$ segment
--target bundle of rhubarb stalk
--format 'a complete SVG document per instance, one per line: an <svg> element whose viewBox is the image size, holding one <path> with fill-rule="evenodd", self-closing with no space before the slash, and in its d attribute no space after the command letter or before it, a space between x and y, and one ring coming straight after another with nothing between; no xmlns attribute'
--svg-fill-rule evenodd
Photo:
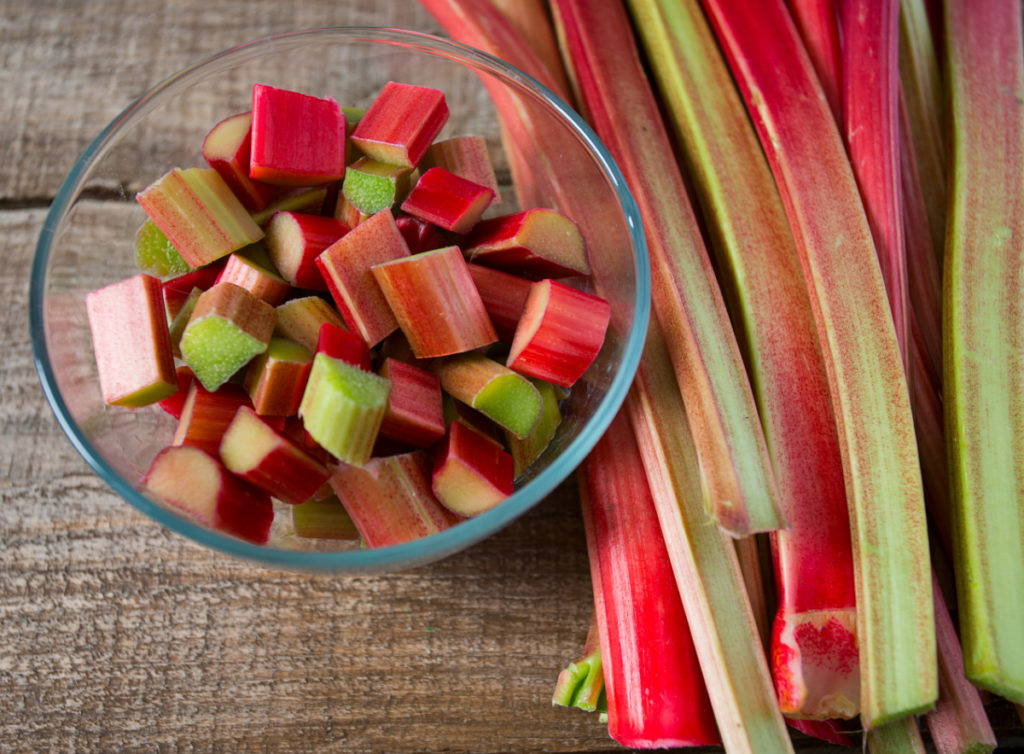
<svg viewBox="0 0 1024 754"><path fill-rule="evenodd" d="M1021 3L1002 0L420 0L452 37L517 65L578 108L613 154L641 208L651 259L654 316L643 358L625 408L579 473L596 608L583 655L559 676L555 702L604 711L611 736L629 748L723 744L728 751L779 752L793 748L787 725L825 741L883 751L924 751L922 731L938 752L991 751L996 745L985 704L1024 705L1024 121ZM546 177L530 161L557 159L559 137L531 130L513 103L496 98L521 205ZM586 187L567 180L559 197L567 214Z"/></svg>

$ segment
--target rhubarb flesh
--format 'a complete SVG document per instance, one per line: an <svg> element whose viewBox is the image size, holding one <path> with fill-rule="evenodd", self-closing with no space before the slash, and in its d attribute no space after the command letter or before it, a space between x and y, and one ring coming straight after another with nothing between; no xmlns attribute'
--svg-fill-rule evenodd
<svg viewBox="0 0 1024 754"><path fill-rule="evenodd" d="M375 214L384 209L393 207L408 191L412 168L384 163L364 157L348 166L342 189L345 199L359 211L368 215Z"/></svg>
<svg viewBox="0 0 1024 754"><path fill-rule="evenodd" d="M245 389L249 394L257 414L275 416L290 416L297 413L311 366L313 356L308 349L295 342L282 338L272 337L265 352L256 357L247 369L244 382Z"/></svg>
<svg viewBox="0 0 1024 754"><path fill-rule="evenodd" d="M569 275L588 275L590 271L584 239L576 223L569 217L553 209L535 208L524 212L487 219L477 225L466 241L466 253L471 261L523 275L562 277Z"/></svg>
<svg viewBox="0 0 1024 754"><path fill-rule="evenodd" d="M538 390L527 378L480 354L466 354L439 361L433 366L444 390L454 398L479 411L499 425L519 437L525 437L540 417L542 402Z"/></svg>
<svg viewBox="0 0 1024 754"><path fill-rule="evenodd" d="M431 487L438 500L448 509L460 515L470 517L481 513L494 507L512 494L514 478L514 464L511 456L500 444L481 434L464 422L456 420L449 425L445 441L437 450L431 478Z"/></svg>
<svg viewBox="0 0 1024 754"><path fill-rule="evenodd" d="M349 226L343 222L334 218L295 212L279 212L272 217L266 228L266 248L275 267L282 277L294 286L316 290L326 290L326 286L315 263L316 258L329 246L349 232Z"/></svg>
<svg viewBox="0 0 1024 754"><path fill-rule="evenodd" d="M250 110L227 118L215 125L207 135L203 144L203 156L209 165L218 172L245 208L251 211L257 211L266 206L274 192L274 187L251 179L249 175L251 155L251 137L252 115Z"/></svg>
<svg viewBox="0 0 1024 754"><path fill-rule="evenodd" d="M189 272L191 268L157 225L151 220L147 219L140 227L136 234L135 241L135 259L137 267L143 272L161 278L173 275L180 275Z"/></svg>

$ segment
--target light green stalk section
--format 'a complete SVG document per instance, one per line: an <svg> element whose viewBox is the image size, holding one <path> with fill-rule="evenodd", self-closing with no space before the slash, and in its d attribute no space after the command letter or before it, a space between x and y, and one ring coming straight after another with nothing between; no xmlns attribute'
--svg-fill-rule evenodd
<svg viewBox="0 0 1024 754"><path fill-rule="evenodd" d="M926 750L922 741L916 719L911 716L871 729L867 735L867 749L870 754L926 754Z"/></svg>
<svg viewBox="0 0 1024 754"><path fill-rule="evenodd" d="M136 264L141 271L161 278L186 273L192 269L165 235L152 220L147 219L139 228L136 235L134 251Z"/></svg>
<svg viewBox="0 0 1024 754"><path fill-rule="evenodd" d="M521 438L506 430L506 442L514 462L514 474L518 477L537 459L553 439L562 419L557 390L553 384L537 379L531 379L532 384L536 387L541 396L542 406L540 417L525 436Z"/></svg>
<svg viewBox="0 0 1024 754"><path fill-rule="evenodd" d="M180 348L183 359L206 389L214 392L243 366L266 349L267 343L249 334L232 321L216 315L210 315L188 324L181 339Z"/></svg>
<svg viewBox="0 0 1024 754"><path fill-rule="evenodd" d="M1024 388L1024 104L1024 61L1020 4L998 0L948 0L945 4L953 154L944 290L944 373L947 438L954 500L954 542L961 634L967 678L977 685L1024 704Z"/></svg>
<svg viewBox="0 0 1024 754"><path fill-rule="evenodd" d="M379 162L368 157L364 157L347 167L343 184L343 192L346 199L363 213L374 214L392 206L408 192L412 168Z"/></svg>

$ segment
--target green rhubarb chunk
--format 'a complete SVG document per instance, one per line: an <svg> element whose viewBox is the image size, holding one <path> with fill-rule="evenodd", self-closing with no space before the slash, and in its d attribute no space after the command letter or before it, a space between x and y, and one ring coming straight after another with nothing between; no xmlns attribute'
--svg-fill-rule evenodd
<svg viewBox="0 0 1024 754"><path fill-rule="evenodd" d="M203 291L197 287L191 291L172 321L169 323L169 332L173 355L180 358L182 355L180 349L181 341L188 323L199 299Z"/></svg>
<svg viewBox="0 0 1024 754"><path fill-rule="evenodd" d="M212 392L224 384L233 374L266 349L267 343L247 333L230 320L212 315L191 323L186 327L180 346L182 357L205 388Z"/></svg>
<svg viewBox="0 0 1024 754"><path fill-rule="evenodd" d="M541 396L542 406L540 417L525 437L517 437L513 432L506 432L507 445L514 461L514 473L517 478L536 460L552 441L562 418L559 402L561 392L551 383L537 379L530 379Z"/></svg>
<svg viewBox="0 0 1024 754"><path fill-rule="evenodd" d="M321 499L313 499L291 507L293 525L296 535L306 538L345 540L355 540L359 538L359 534L350 516L337 496L331 495Z"/></svg>
<svg viewBox="0 0 1024 754"><path fill-rule="evenodd" d="M187 273L193 269L183 258L167 237L152 220L147 219L138 230L135 239L135 258L136 264L141 271L160 278Z"/></svg>
<svg viewBox="0 0 1024 754"><path fill-rule="evenodd" d="M315 356L298 414L303 420L305 429L318 444L340 460L353 465L362 466L370 458L386 409L391 386L390 380L320 353Z"/></svg>
<svg viewBox="0 0 1024 754"><path fill-rule="evenodd" d="M511 373L494 378L474 397L471 406L490 418L503 428L520 438L525 438L537 422L542 412L543 402L539 391L528 379L516 373Z"/></svg>
<svg viewBox="0 0 1024 754"><path fill-rule="evenodd" d="M351 164L346 170L342 191L346 199L361 212L371 215L393 206L408 191L411 168L391 165L364 157Z"/></svg>

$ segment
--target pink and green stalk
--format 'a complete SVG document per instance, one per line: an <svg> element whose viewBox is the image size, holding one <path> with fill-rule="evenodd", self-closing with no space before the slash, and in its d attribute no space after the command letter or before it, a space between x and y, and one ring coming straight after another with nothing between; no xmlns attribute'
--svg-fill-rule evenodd
<svg viewBox="0 0 1024 754"><path fill-rule="evenodd" d="M368 157L361 157L347 167L342 189L342 193L347 201L359 212L370 215L393 207L406 196L410 188L412 168L378 161Z"/></svg>
<svg viewBox="0 0 1024 754"><path fill-rule="evenodd" d="M266 248L275 267L284 279L296 287L315 290L327 290L326 286L315 261L324 250L344 236L350 229L347 224L334 218L295 212L278 212L271 219L266 228Z"/></svg>
<svg viewBox="0 0 1024 754"><path fill-rule="evenodd" d="M442 389L455 399L477 410L503 428L520 437L525 437L540 417L542 406L540 393L530 380L499 363L479 353L469 353L437 360L432 367L440 380Z"/></svg>
<svg viewBox="0 0 1024 754"><path fill-rule="evenodd" d="M371 371L371 358L369 350L364 342L358 335L325 321L320 328L316 349L316 353L322 353L332 358L338 359L366 371Z"/></svg>
<svg viewBox="0 0 1024 754"><path fill-rule="evenodd" d="M468 233L478 222L495 197L495 192L491 189L463 178L442 168L433 167L423 173L400 206L403 211L427 221L443 229L460 234Z"/></svg>
<svg viewBox="0 0 1024 754"><path fill-rule="evenodd" d="M505 431L505 442L513 458L515 475L519 477L544 451L552 441L562 420L561 408L559 404L560 390L550 383L542 380L531 380L541 396L542 406L540 417L525 437L520 438L509 432Z"/></svg>
<svg viewBox="0 0 1024 754"><path fill-rule="evenodd" d="M392 386L380 432L381 436L416 447L427 448L445 436L446 430L443 412L442 394L439 380L434 374L414 366L392 358L385 358L378 371L379 375L390 381Z"/></svg>
<svg viewBox="0 0 1024 754"><path fill-rule="evenodd" d="M186 327L203 292L198 288L194 288L182 304L178 312L168 326L172 353L175 358L181 358L180 343Z"/></svg>
<svg viewBox="0 0 1024 754"><path fill-rule="evenodd" d="M215 125L207 135L204 141L202 150L204 158L209 165L218 172L245 208L251 212L257 212L266 206L275 192L275 187L252 179L249 174L252 136L252 112L248 111L227 118Z"/></svg>
<svg viewBox="0 0 1024 754"><path fill-rule="evenodd" d="M263 209L257 212L253 212L251 216L254 222L263 227L277 212L286 211L319 214L323 209L327 200L328 190L327 184L317 186L304 186L280 189Z"/></svg>
<svg viewBox="0 0 1024 754"><path fill-rule="evenodd" d="M250 396L255 412L264 416L291 416L297 413L305 388L312 362L313 355L308 349L293 341L284 338L272 337L265 352L253 360L246 370L244 387Z"/></svg>
<svg viewBox="0 0 1024 754"><path fill-rule="evenodd" d="M486 219L476 226L465 244L467 257L475 263L533 277L560 277L591 274L584 239L576 223L563 213L547 208L534 208L522 212Z"/></svg>
<svg viewBox="0 0 1024 754"><path fill-rule="evenodd" d="M168 322L172 321L176 316L194 288L198 288L204 291L213 286L226 263L226 258L222 258L213 263L164 281L161 286Z"/></svg>
<svg viewBox="0 0 1024 754"><path fill-rule="evenodd" d="M435 452L430 486L438 500L448 509L461 516L472 517L492 508L506 499L514 490L514 463L511 455L498 443L461 420L449 423L445 438Z"/></svg>
<svg viewBox="0 0 1024 754"><path fill-rule="evenodd" d="M359 539L359 533L348 513L337 496L333 493L322 499L312 499L291 508L292 522L296 535L305 538L355 541Z"/></svg>
<svg viewBox="0 0 1024 754"><path fill-rule="evenodd" d="M1020 273L1024 260L1024 114L1020 100L1024 87L1024 34L1019 4L998 0L958 2L945 2L946 55L951 121L952 165L944 285L944 388L946 428L954 504L954 535L959 619L967 679L1016 703L1024 703L1024 643L1020 640L1024 617L1024 505L1021 482L1024 477L1024 330L1020 300Z"/></svg>
<svg viewBox="0 0 1024 754"><path fill-rule="evenodd" d="M345 117L337 103L331 98L318 98L304 93L256 84L252 93L251 157L249 174L252 179L279 186L309 186L340 180L345 174L346 139L345 134Z"/></svg>
<svg viewBox="0 0 1024 754"><path fill-rule="evenodd" d="M700 667L641 458L625 413L619 415L585 461L579 479L608 706L609 735L622 745L631 748L655 748L717 745L720 739Z"/></svg>
<svg viewBox="0 0 1024 754"><path fill-rule="evenodd" d="M638 204L644 221L652 269L653 310L667 338L701 460L708 510L720 527L737 537L785 526L763 431L741 355L694 213L686 200L687 190L675 161L672 146L631 36L621 32L630 26L628 17L620 2L595 3L561 0L553 5L563 38L597 133L615 157Z"/></svg>
<svg viewBox="0 0 1024 754"><path fill-rule="evenodd" d="M795 28L781 0L767 2L706 0L704 4L746 101L781 194L807 282L827 372L839 436L852 530L861 682L861 715L867 729L930 708L937 695L933 610L929 584L929 558L921 476L909 396L902 359L870 229L841 137Z"/></svg>
<svg viewBox="0 0 1024 754"><path fill-rule="evenodd" d="M214 456L218 455L220 443L224 433L241 406L251 406L251 401L247 393L237 385L230 383L213 392L206 390L198 380L194 379L191 383L179 416L179 421L172 441L172 445L186 445L204 450Z"/></svg>
<svg viewBox="0 0 1024 754"><path fill-rule="evenodd" d="M557 706L572 707L591 712L601 709L603 713L608 714L599 631L595 610L592 614L584 646L579 658L569 664L559 673L552 698L552 704Z"/></svg>
<svg viewBox="0 0 1024 754"><path fill-rule="evenodd" d="M503 342L511 344L533 282L516 274L472 263L468 263L467 267L498 337Z"/></svg>
<svg viewBox="0 0 1024 754"><path fill-rule="evenodd" d="M444 93L436 89L389 81L367 109L349 138L363 154L381 162L414 168L431 143L435 140L447 121L449 113Z"/></svg>
<svg viewBox="0 0 1024 754"><path fill-rule="evenodd" d="M842 91L843 52L841 36L840 8L843 0L788 0L787 4L800 34L836 123L843 123L843 98Z"/></svg>
<svg viewBox="0 0 1024 754"><path fill-rule="evenodd" d="M494 203L501 202L498 184L486 141L482 136L467 135L434 142L424 154L419 164L420 171L425 171L432 167L439 167L476 184L489 188L494 192Z"/></svg>
<svg viewBox="0 0 1024 754"><path fill-rule="evenodd" d="M909 716L872 728L867 732L865 744L866 751L870 754L928 754L921 737L916 717Z"/></svg>
<svg viewBox="0 0 1024 754"><path fill-rule="evenodd" d="M559 86L553 91L569 93L570 87L561 58L555 33L550 22L546 0L491 0L490 5L497 8L520 33L535 55ZM572 105L572 99L565 100Z"/></svg>
<svg viewBox="0 0 1024 754"><path fill-rule="evenodd" d="M162 298L160 280L150 275L140 273L132 277L90 292L86 297L86 307L103 401L108 404L137 407L157 402L176 392L177 384L172 346Z"/></svg>
<svg viewBox="0 0 1024 754"><path fill-rule="evenodd" d="M429 358L466 352L497 342L497 335L458 246L449 246L373 265L371 272L399 327L404 334L417 358Z"/></svg>
<svg viewBox="0 0 1024 754"><path fill-rule="evenodd" d="M306 296L289 300L275 308L276 327L275 334L296 342L311 352L316 351L322 326L327 323L344 330L345 325L338 313L328 302L318 296Z"/></svg>
<svg viewBox="0 0 1024 754"><path fill-rule="evenodd" d="M212 168L174 168L135 196L137 201L177 250L186 263L195 268L201 267L261 239L264 234L218 173Z"/></svg>
<svg viewBox="0 0 1024 754"><path fill-rule="evenodd" d="M216 279L216 283L229 282L245 289L274 308L283 302L291 291L289 284L272 269L268 258L265 265L259 257L267 255L260 248L260 253L247 254L244 250L230 255L226 258L226 264Z"/></svg>

